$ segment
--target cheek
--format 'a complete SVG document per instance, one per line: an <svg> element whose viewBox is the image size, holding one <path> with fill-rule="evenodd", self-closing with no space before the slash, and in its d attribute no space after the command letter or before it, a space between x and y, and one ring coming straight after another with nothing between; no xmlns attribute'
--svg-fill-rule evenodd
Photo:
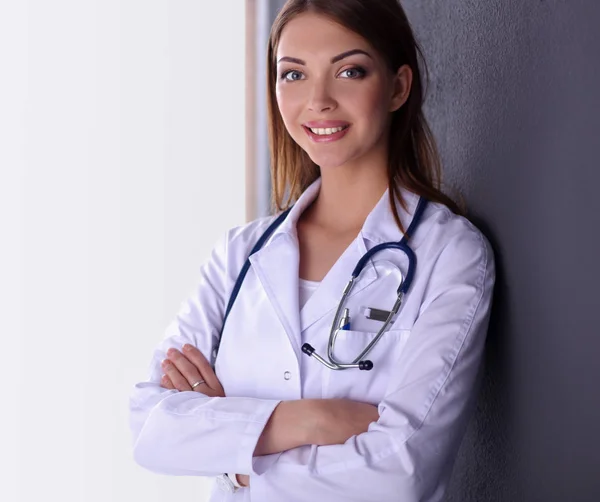
<svg viewBox="0 0 600 502"><path fill-rule="evenodd" d="M302 110L302 101L296 96L288 90L276 90L276 99L279 111L285 126L288 132L293 138L297 139L296 137L299 133L299 120Z"/></svg>
<svg viewBox="0 0 600 502"><path fill-rule="evenodd" d="M371 124L371 126L384 122L387 115L387 105L388 105L385 92L380 86L374 86L371 88L366 90L361 94L360 98L355 100L356 105L361 116L367 118Z"/></svg>
<svg viewBox="0 0 600 502"><path fill-rule="evenodd" d="M291 93L289 89L277 87L276 92L276 98L280 112L284 118L292 118L293 115L298 113L299 100L297 94L297 93L292 92Z"/></svg>

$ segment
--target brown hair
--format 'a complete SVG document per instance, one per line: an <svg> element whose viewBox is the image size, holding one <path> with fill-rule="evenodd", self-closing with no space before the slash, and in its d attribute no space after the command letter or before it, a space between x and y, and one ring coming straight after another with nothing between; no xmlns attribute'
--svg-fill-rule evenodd
<svg viewBox="0 0 600 502"><path fill-rule="evenodd" d="M281 211L290 206L319 175L319 168L287 132L276 101L275 87L277 79L276 62L276 51L284 27L296 14L311 12L326 16L363 37L378 51L394 74L403 64L408 64L413 72L412 87L407 101L393 113L389 132L388 179L391 208L396 222L403 233L405 232L393 200L398 200L406 211L406 206L400 195L399 185L434 202L442 203L457 214L464 214L464 209L441 191L441 163L433 135L423 114L424 89L419 66L419 57L428 76L424 58L405 13L398 0L288 0L279 13L271 27L267 58L268 122L271 159L272 203L275 210Z"/></svg>

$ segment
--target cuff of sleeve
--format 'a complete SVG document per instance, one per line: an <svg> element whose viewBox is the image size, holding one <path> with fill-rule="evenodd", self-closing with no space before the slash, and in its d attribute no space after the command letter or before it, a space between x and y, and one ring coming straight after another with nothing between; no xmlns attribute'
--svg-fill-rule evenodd
<svg viewBox="0 0 600 502"><path fill-rule="evenodd" d="M239 446L239 453L237 461L239 467L236 472L243 474L247 473L251 476L256 475L261 475L277 460L281 453L274 454L257 457L253 456L258 441L268 421L275 409L281 402L281 400L273 400L271 401L265 401L263 406L257 412L254 416L254 420L249 422L244 432L243 438Z"/></svg>

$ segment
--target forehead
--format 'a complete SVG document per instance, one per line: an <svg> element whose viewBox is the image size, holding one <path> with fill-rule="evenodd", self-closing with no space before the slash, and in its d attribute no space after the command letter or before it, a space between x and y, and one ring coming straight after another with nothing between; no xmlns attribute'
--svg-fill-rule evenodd
<svg viewBox="0 0 600 502"><path fill-rule="evenodd" d="M277 50L277 58L284 56L293 57L309 56L329 58L344 51L357 48L372 51L370 45L363 37L325 16L313 13L303 13L296 16L288 22L282 31Z"/></svg>

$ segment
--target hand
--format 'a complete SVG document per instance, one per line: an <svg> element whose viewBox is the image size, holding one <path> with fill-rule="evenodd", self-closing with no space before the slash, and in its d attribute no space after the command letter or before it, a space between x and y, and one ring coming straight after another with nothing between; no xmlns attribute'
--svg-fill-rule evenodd
<svg viewBox="0 0 600 502"><path fill-rule="evenodd" d="M237 479L240 485L246 487L248 487L250 483L249 479L249 475L237 474Z"/></svg>
<svg viewBox="0 0 600 502"><path fill-rule="evenodd" d="M183 353L176 349L172 348L167 351L167 358L162 363L162 368L165 373L161 380L161 387L183 391L196 391L211 397L225 397L224 390L213 369L208 361L204 356L201 351L192 345L186 344L183 348ZM192 389L191 385L200 380L206 381Z"/></svg>
<svg viewBox="0 0 600 502"><path fill-rule="evenodd" d="M212 397L225 397L224 390L214 371L202 353L196 348L188 344L183 347L184 353L179 352L177 349L172 348L168 350L167 357L161 365L166 374L161 378L161 387L183 391L191 391L191 385L201 379L206 380L206 382L197 386L194 390ZM245 487L249 486L249 475L237 474L238 483Z"/></svg>
<svg viewBox="0 0 600 502"><path fill-rule="evenodd" d="M315 444L322 445L344 444L351 437L368 431L369 425L379 419L379 414L377 406L366 403L340 398L324 399L318 402L318 442Z"/></svg>

